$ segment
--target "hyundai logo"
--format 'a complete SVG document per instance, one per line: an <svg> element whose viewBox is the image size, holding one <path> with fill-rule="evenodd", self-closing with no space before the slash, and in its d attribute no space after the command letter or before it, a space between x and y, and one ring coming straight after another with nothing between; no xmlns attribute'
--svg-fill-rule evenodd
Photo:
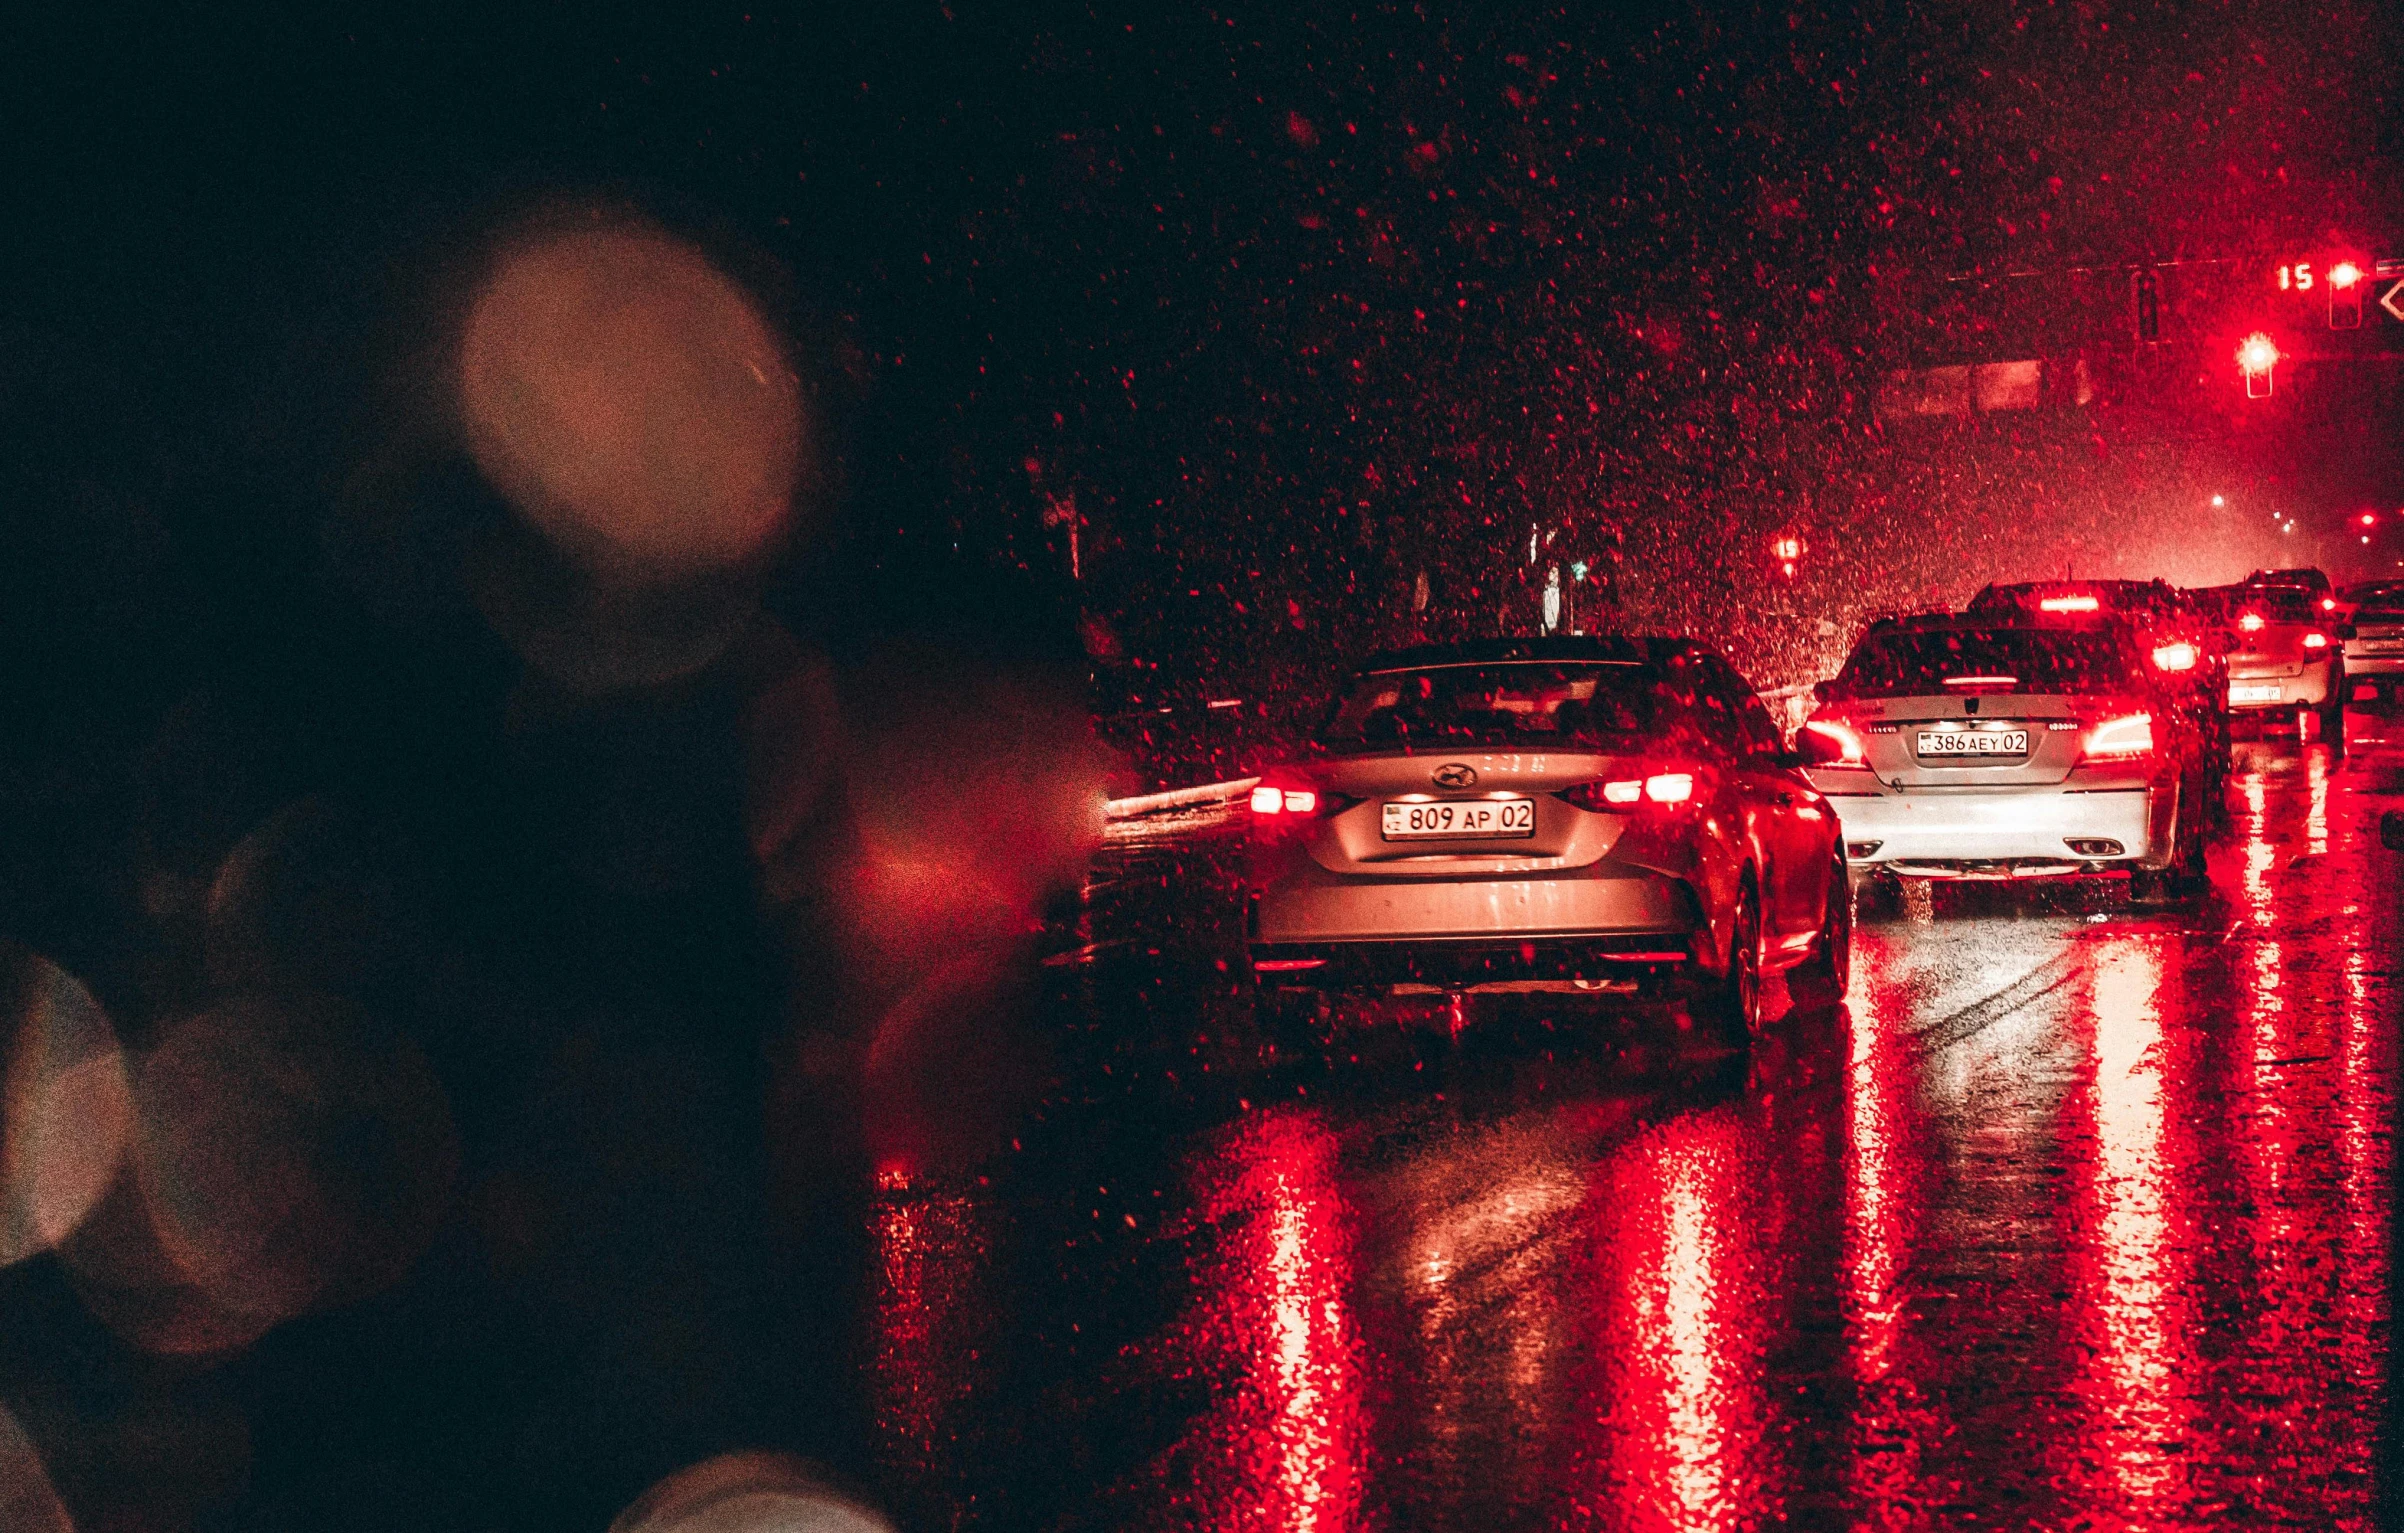
<svg viewBox="0 0 2404 1533"><path fill-rule="evenodd" d="M1436 768L1432 775L1434 785L1443 789L1457 790L1469 788L1475 785L1478 779L1474 769L1463 763L1449 763Z"/></svg>

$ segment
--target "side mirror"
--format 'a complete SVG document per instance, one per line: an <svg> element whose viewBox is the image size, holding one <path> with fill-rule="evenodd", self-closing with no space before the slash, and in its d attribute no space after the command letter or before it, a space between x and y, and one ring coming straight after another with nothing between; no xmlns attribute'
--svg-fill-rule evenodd
<svg viewBox="0 0 2404 1533"><path fill-rule="evenodd" d="M2404 810L2389 810L2382 813L2379 823L2380 840L2384 847L2391 850L2404 851Z"/></svg>
<svg viewBox="0 0 2404 1533"><path fill-rule="evenodd" d="M1825 703L1833 700L1834 692L1833 681L1823 680L1814 683L1811 689L1811 694L1816 702Z"/></svg>
<svg viewBox="0 0 2404 1533"><path fill-rule="evenodd" d="M1810 764L1802 751L1791 748L1781 751L1776 759L1778 764L1782 769L1799 770Z"/></svg>
<svg viewBox="0 0 2404 1533"><path fill-rule="evenodd" d="M2353 640L2356 636L2356 625L2349 621L2337 623L2334 628L2334 637L2341 642Z"/></svg>

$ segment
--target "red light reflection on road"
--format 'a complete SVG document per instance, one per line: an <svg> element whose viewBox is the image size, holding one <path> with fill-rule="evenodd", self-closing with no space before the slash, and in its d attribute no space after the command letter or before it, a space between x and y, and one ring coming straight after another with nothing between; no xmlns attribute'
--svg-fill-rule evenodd
<svg viewBox="0 0 2404 1533"><path fill-rule="evenodd" d="M981 1282L990 1265L990 1241L982 1208L962 1197L902 1197L881 1201L871 1213L870 1228L874 1263L869 1332L871 1359L868 1382L878 1428L880 1461L909 1475L948 1478L952 1415L982 1380L983 1318L992 1312Z"/></svg>
<svg viewBox="0 0 2404 1533"><path fill-rule="evenodd" d="M1764 1377L1773 1319L1773 1282L1763 1250L1773 1235L1760 1228L1767 1169L1748 1151L1748 1121L1731 1107L1683 1115L1642 1136L1617 1157L1598 1192L1598 1210L1606 1220L1596 1298L1604 1307L1596 1350L1600 1386L1588 1404L1602 1484L1583 1486L1573 1515L1618 1527L1687 1533L1755 1526L1777 1515L1779 1447Z"/></svg>
<svg viewBox="0 0 2404 1533"><path fill-rule="evenodd" d="M1912 1038L1896 1022L1909 1014L1911 999L1888 980L1895 954L1885 934L1856 933L1854 989L1846 1004L1847 1075L1845 1088L1844 1225L1840 1302L1845 1323L1847 1360L1859 1394L1847 1425L1846 1499L1862 1527L1908 1526L1921 1497L1925 1453L1949 1434L1948 1420L1917 1385L1930 1366L1923 1347L1912 1347L1903 1282L1918 1231L1928 1212L1927 1126L1917 1098L1918 1064Z"/></svg>
<svg viewBox="0 0 2404 1533"><path fill-rule="evenodd" d="M2383 1173L2390 1160L2386 1137L2393 1122L2392 1083L2383 1062L2394 1056L2383 996L2374 1001L2357 909L2348 906L2350 921L2340 1025L2340 1099L2337 1113L2338 1149L2342 1187L2339 1363L2347 1385L2370 1396L2381 1388L2389 1322L2389 1232L2393 1215L2392 1189Z"/></svg>
<svg viewBox="0 0 2404 1533"><path fill-rule="evenodd" d="M2196 1172L2169 1143L2173 1123L2190 1121L2195 1104L2169 1099L2193 1071L2182 1050L2169 1059L2161 1008L2162 959L2151 939L2131 937L2099 942L2090 957L2092 984L2086 1026L2093 1087L2065 1099L2066 1132L2073 1143L2083 1136L2079 1117L2092 1114L2092 1156L2071 1169L2085 1175L2069 1206L2065 1325L2080 1360L2070 1381L2085 1429L2065 1434L2071 1482L2097 1501L2133 1517L2209 1459L2193 1439L2203 1422L2194 1391L2201 1385L2196 1316L2189 1289L2199 1239L2186 1188Z"/></svg>
<svg viewBox="0 0 2404 1533"><path fill-rule="evenodd" d="M1857 983L1847 1005L1844 1301L1850 1354L1856 1379L1871 1383L1887 1374L1902 1315L1898 1286L1920 1210L1913 1185L1919 1166L1905 1160L1906 1115L1911 1113L1916 1064L1908 1039L1896 1036L1882 1003L1885 988L1879 981L1887 944L1879 936L1856 936Z"/></svg>
<svg viewBox="0 0 2404 1533"><path fill-rule="evenodd" d="M2243 778L2243 790L2246 808L2243 827L2245 860L2242 872L2242 886L2247 913L2261 924L2270 920L2272 903L2269 877L2278 852L2267 834L2267 787L2263 771L2258 765Z"/></svg>
<svg viewBox="0 0 2404 1533"><path fill-rule="evenodd" d="M1192 1329L1205 1356L1235 1361L1244 1382L1197 1426L1204 1440L1189 1447L1216 1471L1202 1475L1203 1521L1211 1525L1321 1533L1353 1527L1360 1518L1366 1433L1358 1334L1347 1291L1353 1278L1354 1250L1338 1182L1336 1140L1315 1115L1263 1114L1226 1151L1232 1175L1204 1205L1204 1217L1229 1236L1222 1260L1207 1277Z"/></svg>
<svg viewBox="0 0 2404 1533"><path fill-rule="evenodd" d="M2325 751L2313 751L2307 757L2305 765L2308 792L2306 825L2307 855L2325 855L2328 850L2328 798L2330 789L2329 760Z"/></svg>

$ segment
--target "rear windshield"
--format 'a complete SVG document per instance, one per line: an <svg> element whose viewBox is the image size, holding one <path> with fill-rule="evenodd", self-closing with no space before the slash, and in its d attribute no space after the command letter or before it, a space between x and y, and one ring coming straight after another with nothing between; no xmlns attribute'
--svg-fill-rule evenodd
<svg viewBox="0 0 2404 1533"><path fill-rule="evenodd" d="M2010 628L1883 633L1865 638L1836 680L1836 689L1844 695L1863 698L1960 694L1971 690L2074 695L2123 690L2131 684L2130 668L2120 643L2112 633Z"/></svg>
<svg viewBox="0 0 2404 1533"><path fill-rule="evenodd" d="M2022 585L1993 587L1980 591L1966 610L1975 615L1992 615L2024 611L2036 613L2092 613L2145 605L2143 588L2133 592L2108 583L2091 585L2061 586Z"/></svg>
<svg viewBox="0 0 2404 1533"><path fill-rule="evenodd" d="M1694 727L1694 689L1640 664L1495 663L1432 667L1360 676L1321 735L1323 743L1337 748L1404 743L1514 745L1548 743L1608 750L1658 742Z"/></svg>
<svg viewBox="0 0 2404 1533"><path fill-rule="evenodd" d="M2318 620L2322 610L2315 599L2297 589L2259 588L2233 594L2229 603L2232 616L2258 612L2269 623L2310 623Z"/></svg>

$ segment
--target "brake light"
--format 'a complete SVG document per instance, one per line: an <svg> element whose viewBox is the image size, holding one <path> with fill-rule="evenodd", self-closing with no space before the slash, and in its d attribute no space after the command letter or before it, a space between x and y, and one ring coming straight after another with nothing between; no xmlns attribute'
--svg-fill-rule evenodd
<svg viewBox="0 0 2404 1533"><path fill-rule="evenodd" d="M2311 650L2319 650L2327 648L2330 641L2325 634L2317 632L2308 632L2303 637L2301 641L2304 648Z"/></svg>
<svg viewBox="0 0 2404 1533"><path fill-rule="evenodd" d="M2194 669L2200 657L2196 645L2183 641L2177 641L2154 648L2151 655L2152 661L2157 669L2167 672L2185 672Z"/></svg>
<svg viewBox="0 0 2404 1533"><path fill-rule="evenodd" d="M2150 755L2155 747L2150 714L2141 713L2110 720L2096 725L2086 738L2083 753L2084 759L2092 761L2129 760Z"/></svg>
<svg viewBox="0 0 2404 1533"><path fill-rule="evenodd" d="M1257 815L1275 815L1282 814L1309 815L1320 811L1321 798L1314 790L1293 788L1261 783L1252 790L1249 802L1252 812Z"/></svg>
<svg viewBox="0 0 2404 1533"><path fill-rule="evenodd" d="M1693 796L1695 783L1692 774L1682 772L1659 774L1646 778L1643 786L1646 799L1656 803L1671 804L1686 802Z"/></svg>
<svg viewBox="0 0 2404 1533"><path fill-rule="evenodd" d="M1836 754L1831 758L1810 760L1808 764L1817 768L1866 769L1866 747L1860 736L1847 724L1833 719L1815 719L1806 722L1802 730L1813 737L1819 750L1833 750Z"/></svg>
<svg viewBox="0 0 2404 1533"><path fill-rule="evenodd" d="M2242 615L2239 620L2239 628L2246 632L2260 632L2265 626L2265 620L2261 614L2249 612Z"/></svg>
<svg viewBox="0 0 2404 1533"><path fill-rule="evenodd" d="M2038 604L2041 611L2049 613L2093 613L2100 609L2100 600L2094 595L2075 595L2044 598Z"/></svg>
<svg viewBox="0 0 2404 1533"><path fill-rule="evenodd" d="M1994 674L1990 675L1975 675L1945 678L1942 684L1948 687L2006 687L2018 685L2018 678L2012 675Z"/></svg>
<svg viewBox="0 0 2404 1533"><path fill-rule="evenodd" d="M1563 791L1561 796L1570 802L1589 809L1605 808L1622 809L1648 801L1655 804L1672 805L1689 801L1695 792L1695 777L1689 772L1669 772L1641 778L1582 783Z"/></svg>

